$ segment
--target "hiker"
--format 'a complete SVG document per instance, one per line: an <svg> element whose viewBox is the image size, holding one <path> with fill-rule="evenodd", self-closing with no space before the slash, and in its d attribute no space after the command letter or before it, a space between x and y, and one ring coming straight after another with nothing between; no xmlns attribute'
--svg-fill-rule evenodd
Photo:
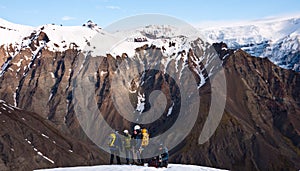
<svg viewBox="0 0 300 171"><path fill-rule="evenodd" d="M155 168L163 167L167 167L168 165L168 157L169 159L168 149L162 144L160 144L158 148L158 151L157 151L159 155L154 157L148 162L148 166L151 167L157 167Z"/></svg>
<svg viewBox="0 0 300 171"><path fill-rule="evenodd" d="M129 159L130 157L133 158L133 156L131 148L131 135L130 135L128 130L124 130L123 133L124 131L124 138L123 143L125 151L126 157L126 164L129 164Z"/></svg>
<svg viewBox="0 0 300 171"><path fill-rule="evenodd" d="M160 144L159 151L160 151L159 154L161 154L157 157L159 157L159 160L158 167L167 167L168 165L168 160L169 156L167 147L166 147L162 144Z"/></svg>
<svg viewBox="0 0 300 171"><path fill-rule="evenodd" d="M141 132L142 132L141 149L140 147L141 160L143 166L144 163L143 154L145 151L145 150L149 143L149 136L148 132L146 128L143 128Z"/></svg>
<svg viewBox="0 0 300 171"><path fill-rule="evenodd" d="M140 156L141 140L142 138L141 129L139 125L135 125L134 128L134 129L132 137L132 148L133 160L132 164L142 164L141 155ZM134 159L137 159L137 162L134 161Z"/></svg>
<svg viewBox="0 0 300 171"><path fill-rule="evenodd" d="M149 142L149 134L146 128L143 128L141 132L142 132L142 140L141 145L143 148L147 146L148 146Z"/></svg>
<svg viewBox="0 0 300 171"><path fill-rule="evenodd" d="M113 164L114 157L116 156L117 164L121 164L120 158L119 154L120 156L120 150L122 150L122 143L120 137L118 133L118 131L114 131L116 132L112 132L109 136L109 140L108 143L110 150L111 155L110 156L110 164Z"/></svg>

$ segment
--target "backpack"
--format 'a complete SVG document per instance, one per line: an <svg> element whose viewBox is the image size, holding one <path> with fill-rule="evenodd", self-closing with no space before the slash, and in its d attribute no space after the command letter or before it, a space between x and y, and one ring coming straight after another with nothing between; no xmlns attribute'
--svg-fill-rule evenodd
<svg viewBox="0 0 300 171"><path fill-rule="evenodd" d="M158 168L158 162L157 157L153 157L150 161L149 159L148 166L149 167L154 167Z"/></svg>
<svg viewBox="0 0 300 171"><path fill-rule="evenodd" d="M116 134L115 133L111 133L109 137L109 144L108 144L110 147L114 147L115 145L116 138Z"/></svg>
<svg viewBox="0 0 300 171"><path fill-rule="evenodd" d="M149 134L146 132L148 131L142 133L142 141L141 146L143 147L148 146L149 142Z"/></svg>

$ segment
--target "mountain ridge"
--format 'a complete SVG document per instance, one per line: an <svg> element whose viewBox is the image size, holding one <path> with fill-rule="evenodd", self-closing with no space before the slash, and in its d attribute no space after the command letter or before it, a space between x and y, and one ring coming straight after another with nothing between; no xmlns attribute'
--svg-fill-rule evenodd
<svg viewBox="0 0 300 171"><path fill-rule="evenodd" d="M298 71L300 71L300 59L299 55L300 47L300 16L292 16L290 17L279 17L275 19L269 19L240 24L233 26L211 27L198 29L201 36L210 43L222 42L226 43L229 48L234 49L242 49L254 56L269 58L272 62L281 67ZM17 44L21 43L24 35L28 35L32 32L41 30L41 28L45 28L51 38L51 43L47 45L51 49L54 51L63 51L72 43L80 49L84 49L88 44L89 40L97 33L105 34L109 37L114 37L113 35L103 30L90 20L82 26L62 26L50 24L36 27L26 26L11 23L2 19L0 24L3 35L7 35L5 39L0 39L0 46L6 44L7 47L11 46L16 48ZM71 34L67 34L70 30L73 30ZM144 30L151 27L147 26ZM166 29L172 29L170 28L166 27Z"/></svg>
<svg viewBox="0 0 300 171"><path fill-rule="evenodd" d="M200 31L207 41L211 43L216 42L223 42L227 44L229 48L236 49L242 49L254 56L261 57L265 57L269 58L272 62L281 67L288 69L292 69L299 72L300 60L299 54L300 48L300 39L299 35L300 31L300 16L295 16L297 17L282 18L270 20L264 20L257 22L247 23L239 25L231 26L225 26L212 28L208 28L200 29Z"/></svg>
<svg viewBox="0 0 300 171"><path fill-rule="evenodd" d="M69 135L61 133L55 126L53 123L37 114L23 110L1 100L0 103L0 118L1 122L0 133L0 151L1 155L0 162L0 167L2 171L15 170L31 170L39 168L43 168L67 166L94 164L104 163L104 157L102 157L96 153L103 153L97 147L82 141L80 141ZM94 159L90 156L99 156Z"/></svg>

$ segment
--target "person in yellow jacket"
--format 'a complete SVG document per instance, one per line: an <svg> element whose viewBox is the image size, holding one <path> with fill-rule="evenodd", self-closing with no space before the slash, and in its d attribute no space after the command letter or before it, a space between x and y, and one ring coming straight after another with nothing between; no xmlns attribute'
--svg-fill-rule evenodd
<svg viewBox="0 0 300 171"><path fill-rule="evenodd" d="M143 158L143 153L145 152L145 148L148 146L149 142L149 134L146 128L143 128L141 131L142 136L141 143L140 152L142 165L144 165L144 161L145 162Z"/></svg>
<svg viewBox="0 0 300 171"><path fill-rule="evenodd" d="M141 145L143 149L145 147L148 146L149 142L149 134L146 128L143 128L142 131L142 140Z"/></svg>
<svg viewBox="0 0 300 171"><path fill-rule="evenodd" d="M114 131L116 132L112 132L109 136L108 141L108 145L110 149L111 154L110 159L110 164L113 164L114 157L116 156L117 162L117 164L121 164L120 157L119 158L120 154L120 150L122 150L122 143L120 137L118 133L118 131Z"/></svg>
<svg viewBox="0 0 300 171"><path fill-rule="evenodd" d="M129 164L129 159L132 158L133 158L133 156L131 148L132 147L131 144L131 135L130 135L128 130L125 130L123 131L124 133L123 146L125 150L126 158L126 164Z"/></svg>

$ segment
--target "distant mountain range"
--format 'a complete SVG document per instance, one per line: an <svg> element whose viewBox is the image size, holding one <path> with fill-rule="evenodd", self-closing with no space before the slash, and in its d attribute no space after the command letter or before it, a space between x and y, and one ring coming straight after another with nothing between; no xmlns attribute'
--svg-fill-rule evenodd
<svg viewBox="0 0 300 171"><path fill-rule="evenodd" d="M268 19L239 24L235 24L231 27L229 22L227 26L223 26L203 28L199 28L202 38L210 43L222 42L226 43L229 48L234 49L242 49L253 56L262 57L267 57L274 63L282 68L291 69L296 71L300 71L300 59L299 55L300 47L300 17L292 17L288 18L278 18ZM53 48L53 50L62 50L65 45L72 42L84 49L86 41L90 38L97 32L101 32L101 28L91 21L87 22L83 27L60 27L53 25L49 25L35 28L35 27L26 26L14 24L1 19L0 18L1 28L1 34L6 36L0 40L0 45L9 44L15 45L21 42L25 35L35 30L37 31L43 27L47 29L53 43L49 48ZM83 28L90 28L96 32L89 31ZM76 36L78 31L82 36Z"/></svg>
<svg viewBox="0 0 300 171"><path fill-rule="evenodd" d="M300 53L299 55L300 48L300 17L291 17L289 18L279 18L267 19L254 22L240 24L236 24L233 26L226 26L210 28L201 28L201 32L208 42L212 43L217 42L223 42L227 44L229 48L234 49L242 49L248 53L254 56L261 57L266 57L270 59L273 63L283 68L290 69L300 72Z"/></svg>

